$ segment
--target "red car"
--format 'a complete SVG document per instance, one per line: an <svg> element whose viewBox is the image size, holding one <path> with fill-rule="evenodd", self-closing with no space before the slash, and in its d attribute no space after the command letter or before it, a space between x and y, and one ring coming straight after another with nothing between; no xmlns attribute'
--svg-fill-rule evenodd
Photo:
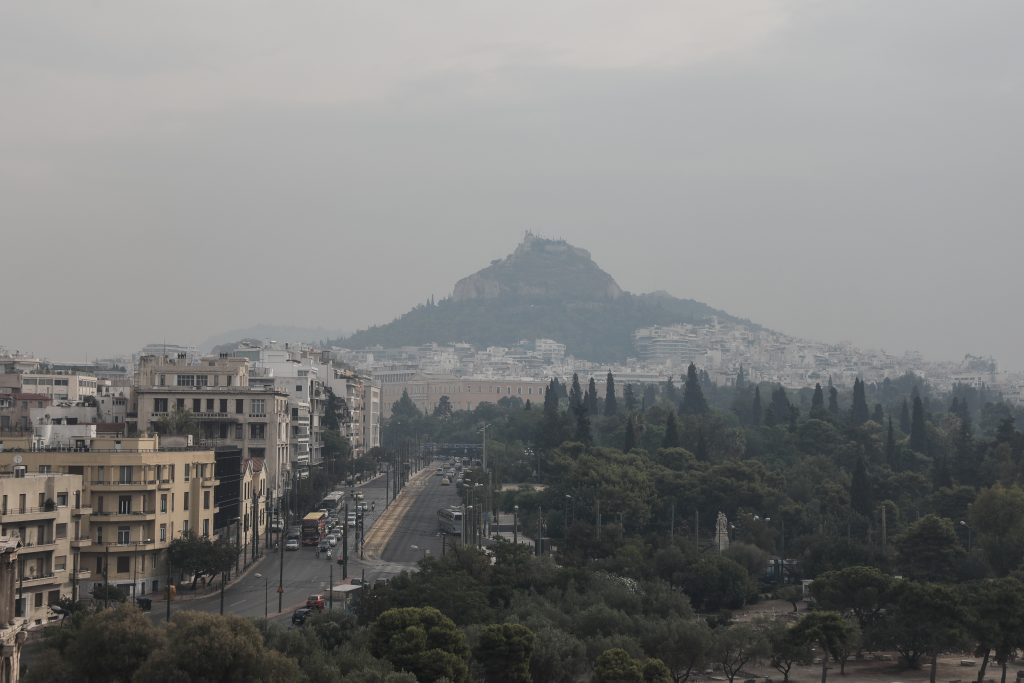
<svg viewBox="0 0 1024 683"><path fill-rule="evenodd" d="M307 599L306 606L308 608L320 610L324 609L326 604L325 595L317 593L319 594L310 594Z"/></svg>

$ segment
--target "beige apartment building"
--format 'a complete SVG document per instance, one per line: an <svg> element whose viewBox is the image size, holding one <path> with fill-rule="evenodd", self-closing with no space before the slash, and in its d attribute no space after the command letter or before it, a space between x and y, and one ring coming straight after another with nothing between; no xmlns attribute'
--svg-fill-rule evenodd
<svg viewBox="0 0 1024 683"><path fill-rule="evenodd" d="M79 402L90 396L96 397L98 381L96 376L76 373L51 373L27 372L20 375L22 393L45 394L55 402L69 401L74 402Z"/></svg>
<svg viewBox="0 0 1024 683"><path fill-rule="evenodd" d="M289 395L270 386L249 387L248 361L243 358L224 357L203 359L198 365L186 365L184 359L144 356L139 361L137 373L138 384L135 393L138 433L158 433L160 420L175 411L190 411L199 428L199 444L205 446L230 445L242 448L242 462L255 458L263 459L270 491L280 496L291 472L289 453Z"/></svg>
<svg viewBox="0 0 1024 683"><path fill-rule="evenodd" d="M91 579L91 574L81 563L81 550L90 545L88 530L88 507L84 499L82 475L28 472L25 465L16 465L0 476L0 535L17 539L20 544L17 561L15 616L26 619L27 625L37 626L60 618L48 608L64 596L73 596L80 581ZM4 455L14 463L20 457Z"/></svg>
<svg viewBox="0 0 1024 683"><path fill-rule="evenodd" d="M82 480L80 504L68 489L71 519L67 531L72 552L78 550L78 569L92 574L80 583L80 595L86 595L95 584L106 582L121 588L134 596L162 590L167 580L165 550L171 541L187 531L210 536L214 535L214 489L218 482L214 476L215 456L210 448L163 448L159 436L135 438L98 437L91 439L87 450L69 451L11 451L16 445L11 441L0 455L0 469L13 472L15 467L24 467L28 477L35 474L76 474ZM25 527L30 537L39 531L30 524ZM8 504L20 508L20 501L8 498ZM39 507L37 492L33 507ZM37 571L48 568L44 561ZM58 564L54 555L50 568ZM63 489L58 487L56 503Z"/></svg>
<svg viewBox="0 0 1024 683"><path fill-rule="evenodd" d="M544 391L548 384L547 380L492 378L472 378L425 374L408 371L375 373L374 378L380 380L382 412L390 417L393 404L401 398L403 391L407 391L410 398L421 411L431 414L442 396L448 396L454 410L473 410L482 402L496 403L503 398L515 397L539 406L543 404Z"/></svg>

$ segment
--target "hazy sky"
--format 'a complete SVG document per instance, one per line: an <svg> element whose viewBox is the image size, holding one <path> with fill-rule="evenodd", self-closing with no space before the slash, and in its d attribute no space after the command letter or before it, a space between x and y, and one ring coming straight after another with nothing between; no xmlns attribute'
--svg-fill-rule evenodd
<svg viewBox="0 0 1024 683"><path fill-rule="evenodd" d="M152 340L194 344L217 332L261 322L353 329L389 320L430 295L446 296L457 279L512 251L526 229L581 245L629 291L663 290L694 298L790 334L953 359L966 353L993 354L1007 367L1024 369L1024 317L1021 313L1024 182L1024 3L929 0L700 2L575 0L423 2L116 2L75 0L0 4L0 260L5 287L0 345L68 359L135 349Z"/></svg>

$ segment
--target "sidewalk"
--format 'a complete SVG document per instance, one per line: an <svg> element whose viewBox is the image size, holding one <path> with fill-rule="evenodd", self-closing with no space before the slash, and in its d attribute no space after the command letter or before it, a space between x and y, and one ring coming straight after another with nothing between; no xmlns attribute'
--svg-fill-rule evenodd
<svg viewBox="0 0 1024 683"><path fill-rule="evenodd" d="M178 592L171 602L190 602L219 596L221 591L221 585L216 577L201 589L198 588L194 591ZM267 551L236 573L232 573L232 579L225 584L224 589L231 587L254 571L269 555L271 551ZM153 603L166 603L166 590L161 590L156 593L147 594L143 597L150 597Z"/></svg>

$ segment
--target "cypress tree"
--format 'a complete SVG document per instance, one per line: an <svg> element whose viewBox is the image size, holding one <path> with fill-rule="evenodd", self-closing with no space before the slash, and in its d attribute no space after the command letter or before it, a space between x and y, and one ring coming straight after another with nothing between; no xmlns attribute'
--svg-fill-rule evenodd
<svg viewBox="0 0 1024 683"><path fill-rule="evenodd" d="M861 455L858 459L853 472L850 491L851 505L855 511L864 516L870 516L873 508L870 481L868 477L864 458Z"/></svg>
<svg viewBox="0 0 1024 683"><path fill-rule="evenodd" d="M591 425L589 417L585 409L580 409L576 415L576 425L575 440L587 445L592 443Z"/></svg>
<svg viewBox="0 0 1024 683"><path fill-rule="evenodd" d="M875 403L872 415L871 420L881 425L884 421L884 415L882 405L879 403Z"/></svg>
<svg viewBox="0 0 1024 683"><path fill-rule="evenodd" d="M577 412L583 408L584 402L584 397L582 389L580 385L578 374L573 372L572 383L569 393L569 404L570 408L573 412Z"/></svg>
<svg viewBox="0 0 1024 683"><path fill-rule="evenodd" d="M594 378L590 377L587 391L585 397L585 407L589 415L598 415L598 401L596 385Z"/></svg>
<svg viewBox="0 0 1024 683"><path fill-rule="evenodd" d="M896 459L896 445L892 418L889 416L885 449L886 462L894 471L898 471Z"/></svg>
<svg viewBox="0 0 1024 683"><path fill-rule="evenodd" d="M615 390L614 378L610 370L606 378L606 392L604 404L604 415L608 416L612 416L616 415L618 411Z"/></svg>
<svg viewBox="0 0 1024 683"><path fill-rule="evenodd" d="M678 403L678 394L676 386L675 386L673 377L671 374L665 382L663 388L663 395L666 401L674 407L676 407Z"/></svg>
<svg viewBox="0 0 1024 683"><path fill-rule="evenodd" d="M706 462L709 458L709 449L707 440L704 431L703 426L699 426L698 431L697 442L695 448L695 456L698 461Z"/></svg>
<svg viewBox="0 0 1024 683"><path fill-rule="evenodd" d="M927 453L927 436L923 404L919 396L915 396L913 404L909 445L912 450L921 453Z"/></svg>
<svg viewBox="0 0 1024 683"><path fill-rule="evenodd" d="M764 425L768 427L774 427L777 422L773 406L769 403L768 407L764 411Z"/></svg>
<svg viewBox="0 0 1024 683"><path fill-rule="evenodd" d="M557 380L552 379L545 391L542 420L537 442L538 448L556 448L562 441L562 422L559 407Z"/></svg>
<svg viewBox="0 0 1024 683"><path fill-rule="evenodd" d="M959 415L960 411L960 403L958 397L954 396L950 407L948 412L953 415Z"/></svg>
<svg viewBox="0 0 1024 683"><path fill-rule="evenodd" d="M654 406L657 401L657 390L654 384L645 385L642 397L642 402L641 409L646 410L651 407Z"/></svg>
<svg viewBox="0 0 1024 683"><path fill-rule="evenodd" d="M636 445L635 429L632 415L630 415L627 420L625 432L623 452L626 453L630 452Z"/></svg>
<svg viewBox="0 0 1024 683"><path fill-rule="evenodd" d="M771 395L771 405L774 417L777 423L790 420L791 405L784 388L779 384L773 391Z"/></svg>
<svg viewBox="0 0 1024 683"><path fill-rule="evenodd" d="M969 485L973 484L977 480L976 467L974 456L974 448L970 424L962 420L954 443L955 449L954 473L959 483Z"/></svg>
<svg viewBox="0 0 1024 683"><path fill-rule="evenodd" d="M863 425L869 418L869 413L865 394L864 383L856 377L853 389L853 395L851 411L851 422L855 425Z"/></svg>
<svg viewBox="0 0 1024 683"><path fill-rule="evenodd" d="M948 488L952 486L952 479L948 459L944 453L937 458L933 464L933 485L935 489Z"/></svg>
<svg viewBox="0 0 1024 683"><path fill-rule="evenodd" d="M751 422L753 426L759 426L762 421L762 412L763 412L760 393L759 386L755 386L754 396L753 398L751 410Z"/></svg>
<svg viewBox="0 0 1024 683"><path fill-rule="evenodd" d="M831 385L831 379L828 389L828 412L834 418L839 416L838 392L836 388Z"/></svg>
<svg viewBox="0 0 1024 683"><path fill-rule="evenodd" d="M524 411L530 411L532 408L531 400L528 398L525 403L524 406Z"/></svg>
<svg viewBox="0 0 1024 683"><path fill-rule="evenodd" d="M739 368L735 382L735 388L740 391L746 388L748 383L744 369L741 363Z"/></svg>
<svg viewBox="0 0 1024 683"><path fill-rule="evenodd" d="M900 422L899 422L901 431L905 434L909 434L911 429L911 418L907 400L905 397L902 402L900 416Z"/></svg>
<svg viewBox="0 0 1024 683"><path fill-rule="evenodd" d="M703 415L709 413L709 408L705 400L698 376L697 370L695 365L691 363L688 368L686 381L685 382L681 410L682 415Z"/></svg>
<svg viewBox="0 0 1024 683"><path fill-rule="evenodd" d="M662 443L662 448L678 448L680 443L675 411L669 409L666 420L666 427Z"/></svg>
<svg viewBox="0 0 1024 683"><path fill-rule="evenodd" d="M632 384L627 383L623 390L623 394L624 406L627 413L631 413L634 412L637 406L636 398Z"/></svg>
<svg viewBox="0 0 1024 683"><path fill-rule="evenodd" d="M824 395L820 383L816 383L812 397L811 412L812 417L814 417L824 413Z"/></svg>

